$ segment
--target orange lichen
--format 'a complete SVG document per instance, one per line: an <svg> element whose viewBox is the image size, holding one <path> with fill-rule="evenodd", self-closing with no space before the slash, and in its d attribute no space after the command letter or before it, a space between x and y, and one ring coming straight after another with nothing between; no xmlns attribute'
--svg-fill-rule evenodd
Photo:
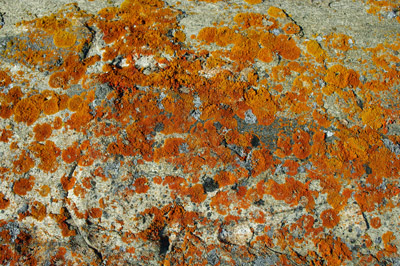
<svg viewBox="0 0 400 266"><path fill-rule="evenodd" d="M10 76L8 75L6 71L2 70L0 72L0 87L6 87L11 84L12 80Z"/></svg>
<svg viewBox="0 0 400 266"><path fill-rule="evenodd" d="M76 235L76 231L74 229L70 229L68 224L66 222L70 217L67 210L65 208L61 208L60 210L60 214L56 214L50 213L50 216L57 222L59 227L60 227L61 231L63 237L67 237L74 236Z"/></svg>
<svg viewBox="0 0 400 266"><path fill-rule="evenodd" d="M8 208L9 204L10 206L10 201L7 199L6 199L4 194L0 192L0 210L4 210L4 209Z"/></svg>
<svg viewBox="0 0 400 266"><path fill-rule="evenodd" d="M143 177L141 178L137 178L134 183L133 185L135 186L136 190L135 190L137 194L145 193L149 190L149 186L147 185L148 181L147 178Z"/></svg>
<svg viewBox="0 0 400 266"><path fill-rule="evenodd" d="M262 0L244 0L245 2L252 5L257 4L258 4L262 3Z"/></svg>
<svg viewBox="0 0 400 266"><path fill-rule="evenodd" d="M331 235L328 235L327 237L317 242L318 250L319 254L325 261L326 265L332 266L337 265L342 265L347 260L352 260L352 253L349 249L346 244L342 242L340 237L335 238Z"/></svg>
<svg viewBox="0 0 400 266"><path fill-rule="evenodd" d="M51 88L66 88L66 87L68 83L68 78L67 73L63 72L55 72L50 76L49 81L48 83Z"/></svg>
<svg viewBox="0 0 400 266"><path fill-rule="evenodd" d="M322 62L325 58L326 53L325 52L317 41L313 40L309 40L311 41L308 41L306 46L307 52L311 54L316 60L318 62Z"/></svg>
<svg viewBox="0 0 400 266"><path fill-rule="evenodd" d="M397 246L393 243L396 238L393 232L389 231L388 231L382 235L382 239L384 244L385 251L389 253L396 253L398 249L397 250Z"/></svg>
<svg viewBox="0 0 400 266"><path fill-rule="evenodd" d="M269 63L273 61L273 54L271 50L267 48L263 47L265 48L261 48L258 53L257 58L262 61L266 63Z"/></svg>
<svg viewBox="0 0 400 266"><path fill-rule="evenodd" d="M300 203L305 205L305 207L309 210L313 209L315 204L314 198L317 194L317 193L310 191L308 187L309 183L304 184L301 182L296 180L292 177L286 178L286 182L282 184L278 184L275 180L269 180L267 192L271 195L277 200L282 200L291 205L294 206Z"/></svg>
<svg viewBox="0 0 400 266"><path fill-rule="evenodd" d="M31 206L30 213L31 211L31 216L35 218L36 220L41 221L47 216L46 207L43 203L36 201L34 201Z"/></svg>
<svg viewBox="0 0 400 266"><path fill-rule="evenodd" d="M320 215L321 220L322 218L322 223L324 227L328 228L332 228L336 226L339 222L340 221L340 217L337 212L333 209L326 209L328 210L324 210Z"/></svg>
<svg viewBox="0 0 400 266"><path fill-rule="evenodd" d="M218 184L221 187L225 186L232 185L237 182L237 177L233 174L231 172L225 171L221 171L221 172L217 174L214 178L214 179Z"/></svg>
<svg viewBox="0 0 400 266"><path fill-rule="evenodd" d="M59 110L58 101L59 101L57 97L54 95L50 97L52 98L44 100L43 113L47 115L52 115L58 112Z"/></svg>
<svg viewBox="0 0 400 266"><path fill-rule="evenodd" d="M74 177L69 177L65 175L63 176L62 176L60 181L64 190L67 191L73 188L75 184L76 180L76 178Z"/></svg>
<svg viewBox="0 0 400 266"><path fill-rule="evenodd" d="M371 227L377 229L381 227L381 219L379 217L375 217L371 219L370 222Z"/></svg>
<svg viewBox="0 0 400 266"><path fill-rule="evenodd" d="M207 196L202 185L200 184L196 184L188 188L184 194L184 195L188 195L193 203L200 203L204 201L207 197Z"/></svg>
<svg viewBox="0 0 400 266"><path fill-rule="evenodd" d="M44 185L40 188L39 193L42 197L46 197L51 192L51 188L47 185Z"/></svg>
<svg viewBox="0 0 400 266"><path fill-rule="evenodd" d="M305 159L310 155L311 151L311 145L309 144L310 138L309 134L306 132L302 130L298 130L294 133L293 137L293 141L295 142L292 147L293 147L293 154L299 159Z"/></svg>
<svg viewBox="0 0 400 266"><path fill-rule="evenodd" d="M224 47L230 44L233 44L235 41L238 35L239 34L236 34L234 30L228 27L219 27L221 28L217 28L217 30L215 38L215 43L220 46Z"/></svg>
<svg viewBox="0 0 400 266"><path fill-rule="evenodd" d="M11 130L3 129L2 129L0 137L0 141L3 142L8 142L9 138L11 138L13 136L13 132Z"/></svg>
<svg viewBox="0 0 400 266"><path fill-rule="evenodd" d="M327 35L326 42L328 43L334 48L339 50L345 52L351 49L352 49L352 41L351 37L341 33L338 34L334 33L328 36Z"/></svg>
<svg viewBox="0 0 400 266"><path fill-rule="evenodd" d="M61 118L60 117L56 117L53 122L53 129L58 130L62 128L63 124L63 122Z"/></svg>
<svg viewBox="0 0 400 266"><path fill-rule="evenodd" d="M286 34L296 34L300 32L301 28L296 24L292 22L290 22L286 24L283 28L283 30L284 30Z"/></svg>
<svg viewBox="0 0 400 266"><path fill-rule="evenodd" d="M62 30L59 31L54 34L54 35L53 39L54 45L60 48L69 48L73 46L76 42L76 35L70 32Z"/></svg>
<svg viewBox="0 0 400 266"><path fill-rule="evenodd" d="M363 123L367 125L376 130L380 128L384 125L385 122L384 117L384 113L382 109L378 106L374 106L366 108L361 112L360 117Z"/></svg>
<svg viewBox="0 0 400 266"><path fill-rule="evenodd" d="M341 89L345 88L348 84L348 79L349 75L348 71L344 66L340 65L334 65L327 70L327 73L325 77L325 82L336 87Z"/></svg>
<svg viewBox="0 0 400 266"><path fill-rule="evenodd" d="M206 44L210 44L216 40L217 29L214 27L205 27L200 30L197 36L197 39L204 41Z"/></svg>
<svg viewBox="0 0 400 266"><path fill-rule="evenodd" d="M33 189L34 183L35 178L32 176L30 176L29 179L23 178L18 180L14 182L13 190L15 194L22 196L24 196L30 191Z"/></svg>
<svg viewBox="0 0 400 266"><path fill-rule="evenodd" d="M14 120L17 122L24 122L29 126L31 125L39 118L40 114L40 110L37 105L33 102L31 98L25 98L18 102L14 110Z"/></svg>
<svg viewBox="0 0 400 266"><path fill-rule="evenodd" d="M71 111L75 111L79 110L82 103L83 103L83 98L78 95L74 95L73 97L68 100L68 109Z"/></svg>
<svg viewBox="0 0 400 266"><path fill-rule="evenodd" d="M89 215L93 218L100 218L102 217L102 213L103 213L102 209L98 208L91 208L89 211Z"/></svg>
<svg viewBox="0 0 400 266"><path fill-rule="evenodd" d="M210 206L216 209L217 212L222 215L226 215L228 212L228 207L230 206L231 202L229 201L228 192L226 191L221 191L217 193L211 200Z"/></svg>
<svg viewBox="0 0 400 266"><path fill-rule="evenodd" d="M234 22L244 29L246 29L253 26L258 27L262 27L263 25L263 21L264 15L257 13L239 13L233 18Z"/></svg>
<svg viewBox="0 0 400 266"><path fill-rule="evenodd" d="M283 10L277 7L273 6L271 6L268 10L267 12L269 16L276 18L285 18L286 16L286 15Z"/></svg>
<svg viewBox="0 0 400 266"><path fill-rule="evenodd" d="M34 167L35 163L34 161L25 150L23 150L19 157L19 159L13 162L13 166L14 166L13 172L19 174L23 174L27 172L32 168Z"/></svg>
<svg viewBox="0 0 400 266"><path fill-rule="evenodd" d="M80 152L77 147L77 143L75 143L75 145L68 147L64 150L63 150L61 155L64 162L69 163L69 164L75 162L78 158L80 154Z"/></svg>
<svg viewBox="0 0 400 266"><path fill-rule="evenodd" d="M46 172L55 172L58 167L57 157L60 155L60 150L54 143L54 142L48 140L43 144L35 142L29 148L35 156L41 159L41 163L37 166L41 169Z"/></svg>
<svg viewBox="0 0 400 266"><path fill-rule="evenodd" d="M291 60L295 60L300 57L301 53L301 51L296 44L295 40L285 35L281 34L275 38L274 48L274 52L275 51L285 59Z"/></svg>
<svg viewBox="0 0 400 266"><path fill-rule="evenodd" d="M38 141L43 141L50 137L52 133L52 128L50 124L46 123L42 124L36 124L33 130L35 134L35 140Z"/></svg>

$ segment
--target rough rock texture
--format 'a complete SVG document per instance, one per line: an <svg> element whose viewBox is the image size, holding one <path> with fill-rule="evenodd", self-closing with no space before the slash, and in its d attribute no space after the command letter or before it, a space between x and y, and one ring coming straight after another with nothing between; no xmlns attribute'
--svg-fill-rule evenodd
<svg viewBox="0 0 400 266"><path fill-rule="evenodd" d="M399 94L400 60L400 2L365 0L317 1L271 0L197 1L127 0L123 1L3 0L0 4L0 265L400 265L400 183L400 101Z"/></svg>

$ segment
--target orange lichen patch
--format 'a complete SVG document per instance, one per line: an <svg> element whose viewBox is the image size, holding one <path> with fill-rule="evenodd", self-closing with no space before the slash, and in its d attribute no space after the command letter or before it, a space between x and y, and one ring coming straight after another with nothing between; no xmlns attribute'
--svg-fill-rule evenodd
<svg viewBox="0 0 400 266"><path fill-rule="evenodd" d="M235 42L238 35L234 30L228 27L219 27L221 28L217 28L217 30L215 38L215 43L220 46L224 47Z"/></svg>
<svg viewBox="0 0 400 266"><path fill-rule="evenodd" d="M18 160L13 162L13 167L14 165L13 172L19 174L23 174L27 172L32 168L34 167L35 163L34 161L25 150L23 150Z"/></svg>
<svg viewBox="0 0 400 266"><path fill-rule="evenodd" d="M40 202L36 201L34 201L31 206L30 213L31 211L31 216L35 218L36 220L40 221L45 220L43 219L47 216L46 207L46 206Z"/></svg>
<svg viewBox="0 0 400 266"><path fill-rule="evenodd" d="M344 34L338 33L340 34L333 33L326 37L326 41L328 45L329 45L333 48L345 52L351 49L352 49L352 41L351 37Z"/></svg>
<svg viewBox="0 0 400 266"><path fill-rule="evenodd" d="M267 12L269 16L276 18L285 18L286 16L285 12L281 9L277 7L271 6L268 10Z"/></svg>
<svg viewBox="0 0 400 266"><path fill-rule="evenodd" d="M54 143L54 142L46 140L45 144L41 144L36 142L32 144L29 148L33 153L35 156L41 159L41 161L38 167L44 171L47 172L55 172L58 167L57 157L60 155L60 150Z"/></svg>
<svg viewBox="0 0 400 266"><path fill-rule="evenodd" d="M63 188L66 192L67 191L73 188L75 184L76 180L76 178L74 177L69 177L65 175L60 179Z"/></svg>
<svg viewBox="0 0 400 266"><path fill-rule="evenodd" d="M74 195L83 199L83 197L84 199L87 192L85 188L83 188L80 184L76 184L78 185L75 185L74 190L73 188Z"/></svg>
<svg viewBox="0 0 400 266"><path fill-rule="evenodd" d="M251 39L249 39L245 38L244 40L240 42L236 42L234 46L231 50L231 51L230 55L231 59L238 61L239 63L243 63L248 61L250 62L254 62L254 60L258 54L260 48L257 42Z"/></svg>
<svg viewBox="0 0 400 266"><path fill-rule="evenodd" d="M257 4L263 3L261 2L264 0L244 0L245 2L252 5Z"/></svg>
<svg viewBox="0 0 400 266"><path fill-rule="evenodd" d="M50 124L46 123L42 124L36 124L33 130L35 134L35 140L38 141L43 141L50 137L52 133L52 128Z"/></svg>
<svg viewBox="0 0 400 266"><path fill-rule="evenodd" d="M331 123L328 119L326 115L321 113L316 110L314 110L313 113L313 118L319 125L320 126L326 128L330 127Z"/></svg>
<svg viewBox="0 0 400 266"><path fill-rule="evenodd" d="M293 148L293 154L299 159L305 159L310 155L311 151L311 146L309 143L310 139L310 135L306 132L302 130L298 130L294 133L293 138L294 143Z"/></svg>
<svg viewBox="0 0 400 266"><path fill-rule="evenodd" d="M88 154L84 154L80 156L78 160L78 165L81 166L88 167L86 166L91 166L94 162L95 159L93 158Z"/></svg>
<svg viewBox="0 0 400 266"><path fill-rule="evenodd" d="M40 110L30 98L25 98L18 102L14 110L14 120L17 122L24 122L29 126L31 125L39 118L40 114Z"/></svg>
<svg viewBox="0 0 400 266"><path fill-rule="evenodd" d="M217 29L214 27L205 27L200 30L197 36L197 39L204 41L207 44L211 44L211 43L216 41L216 39Z"/></svg>
<svg viewBox="0 0 400 266"><path fill-rule="evenodd" d="M268 185L267 192L271 195L277 200L282 200L291 205L291 206L295 206L300 203L300 200L304 197L306 200L305 207L309 210L313 210L315 203L314 198L317 194L317 193L309 190L309 182L305 184L290 177L291 178L286 178L286 182L283 184L279 184L273 180L269 180Z"/></svg>
<svg viewBox="0 0 400 266"><path fill-rule="evenodd" d="M394 233L390 231L388 231L382 235L382 239L384 244L385 251L389 253L395 253L397 252L397 248L395 244L391 243L397 238L394 235Z"/></svg>
<svg viewBox="0 0 400 266"><path fill-rule="evenodd" d="M341 89L345 88L348 84L348 80L349 74L348 70L343 66L341 65L334 65L327 70L327 73L325 77L325 82L336 87Z"/></svg>
<svg viewBox="0 0 400 266"><path fill-rule="evenodd" d="M263 47L265 48L261 48L258 53L257 58L262 61L266 63L269 63L273 61L273 54L271 50L267 48Z"/></svg>
<svg viewBox="0 0 400 266"><path fill-rule="evenodd" d="M254 150L252 154L252 161L251 159L252 165L252 175L256 176L267 170L271 168L274 164L273 156L272 155L268 149L263 148L263 149Z"/></svg>
<svg viewBox="0 0 400 266"><path fill-rule="evenodd" d="M238 13L233 19L241 28L246 29L254 26L255 27L263 27L263 23L264 15L257 13Z"/></svg>
<svg viewBox="0 0 400 266"><path fill-rule="evenodd" d="M211 200L210 206L216 209L217 212L222 215L226 215L229 207L231 203L229 199L228 192L226 191L221 191L217 193Z"/></svg>
<svg viewBox="0 0 400 266"><path fill-rule="evenodd" d="M233 174L231 172L225 171L221 171L221 172L217 174L214 178L214 179L218 184L221 187L235 184L237 181L237 177Z"/></svg>
<svg viewBox="0 0 400 266"><path fill-rule="evenodd" d="M382 127L385 123L384 117L384 113L381 107L377 106L373 106L363 109L363 110L360 115L360 117L363 123L367 125L376 130Z"/></svg>
<svg viewBox="0 0 400 266"><path fill-rule="evenodd" d="M53 129L58 130L62 128L63 124L62 119L60 117L56 117L53 122Z"/></svg>
<svg viewBox="0 0 400 266"><path fill-rule="evenodd" d="M166 139L164 144L162 148L156 150L155 153L155 160L157 161L163 158L168 158L173 156L177 156L181 153L180 150L180 146L185 143L185 140L181 138L168 138L170 139Z"/></svg>
<svg viewBox="0 0 400 266"><path fill-rule="evenodd" d="M70 217L67 210L65 208L61 208L60 210L60 214L56 214L50 213L50 216L57 222L59 227L60 227L63 238L64 237L76 236L76 232L73 228L72 230L70 229L68 224L65 221L69 219Z"/></svg>
<svg viewBox="0 0 400 266"><path fill-rule="evenodd" d="M11 84L12 80L10 76L8 75L6 71L2 70L0 72L0 87L5 87Z"/></svg>
<svg viewBox="0 0 400 266"><path fill-rule="evenodd" d="M91 208L89 211L89 215L93 218L100 218L102 217L102 213L103 213L102 209L98 208Z"/></svg>
<svg viewBox="0 0 400 266"><path fill-rule="evenodd" d="M68 100L68 109L71 111L75 111L79 110L83 101L82 97L78 95L74 95L73 97Z"/></svg>
<svg viewBox="0 0 400 266"><path fill-rule="evenodd" d="M59 103L58 101L59 110L63 110L67 108L68 106L68 104L69 96L65 94L63 94L59 96Z"/></svg>
<svg viewBox="0 0 400 266"><path fill-rule="evenodd" d="M77 39L75 34L63 30L59 30L61 31L56 32L53 37L53 41L55 45L56 46L60 48L69 48L73 46L76 42Z"/></svg>
<svg viewBox="0 0 400 266"><path fill-rule="evenodd" d="M274 97L270 94L267 88L262 87L256 91L254 90L250 90L245 94L245 98L247 103L252 109L254 114L257 118L258 124L267 126L273 123L275 119L275 115L279 108L275 101Z"/></svg>
<svg viewBox="0 0 400 266"><path fill-rule="evenodd" d="M328 228L332 228L336 226L339 222L340 221L340 217L336 211L332 209L326 209L328 210L324 210L320 215L321 220L322 218L322 223L324 227Z"/></svg>
<svg viewBox="0 0 400 266"><path fill-rule="evenodd" d="M285 32L285 33L290 35L293 34L298 34L301 30L301 28L296 24L292 22L290 22L286 24L283 29Z"/></svg>
<svg viewBox="0 0 400 266"><path fill-rule="evenodd" d="M0 141L3 142L8 142L9 138L11 138L13 136L13 132L11 130L3 129L2 129L0 137Z"/></svg>
<svg viewBox="0 0 400 266"><path fill-rule="evenodd" d="M327 198L327 202L330 204L333 209L337 211L341 211L347 205L347 201L349 197L346 196L341 193L331 190L333 191L329 191Z"/></svg>
<svg viewBox="0 0 400 266"><path fill-rule="evenodd" d="M298 162L291 160L286 160L282 166L287 168L286 174L293 176L297 174L298 173L298 169L300 165Z"/></svg>
<svg viewBox="0 0 400 266"><path fill-rule="evenodd" d="M40 188L39 193L42 197L46 197L51 191L51 189L48 185L44 185Z"/></svg>
<svg viewBox="0 0 400 266"><path fill-rule="evenodd" d="M277 148L274 154L279 157L282 158L283 158L292 154L292 150L291 139L286 135L282 132L281 131L278 135L277 145L278 149Z"/></svg>
<svg viewBox="0 0 400 266"><path fill-rule="evenodd" d="M10 206L10 201L7 199L6 199L4 194L0 192L0 210L4 210L4 209L8 208L9 204Z"/></svg>
<svg viewBox="0 0 400 266"><path fill-rule="evenodd" d="M204 201L207 197L207 196L202 185L200 184L195 184L187 189L183 194L189 196L192 202L195 203L200 203Z"/></svg>
<svg viewBox="0 0 400 266"><path fill-rule="evenodd" d="M315 59L318 62L322 62L325 58L326 54L325 52L317 41L313 40L309 40L311 41L308 41L306 46L307 52L311 54Z"/></svg>
<svg viewBox="0 0 400 266"><path fill-rule="evenodd" d="M61 155L64 162L69 163L69 164L75 162L78 158L80 154L80 152L77 146L77 143L76 143L72 146L68 147L64 150L63 151Z"/></svg>
<svg viewBox="0 0 400 266"><path fill-rule="evenodd" d="M11 105L3 103L1 103L0 110L0 117L4 119L7 119L11 117L13 113L13 109Z"/></svg>
<svg viewBox="0 0 400 266"><path fill-rule="evenodd" d="M184 42L186 40L186 36L184 32L179 30L175 32L174 33L174 40L177 42Z"/></svg>
<svg viewBox="0 0 400 266"><path fill-rule="evenodd" d="M381 219L379 217L375 217L371 219L370 222L371 227L377 229L381 227Z"/></svg>
<svg viewBox="0 0 400 266"><path fill-rule="evenodd" d="M143 177L141 178L137 178L133 184L136 188L135 192L139 194L144 193L146 193L149 189L148 181L147 178Z"/></svg>
<svg viewBox="0 0 400 266"><path fill-rule="evenodd" d="M34 183L35 178L32 175L29 179L25 179L25 178L18 180L15 182L14 183L13 189L14 193L21 196L25 196L27 193L33 189Z"/></svg>
<svg viewBox="0 0 400 266"><path fill-rule="evenodd" d="M66 72L55 72L50 76L49 81L48 83L51 88L66 88L69 79Z"/></svg>
<svg viewBox="0 0 400 266"><path fill-rule="evenodd" d="M333 238L332 234L327 236L327 237L317 242L318 250L319 255L325 260L326 265L332 266L337 265L342 265L347 260L352 260L352 253L349 249L346 244L342 242L340 237Z"/></svg>
<svg viewBox="0 0 400 266"><path fill-rule="evenodd" d="M8 103L12 103L14 105L19 102L21 98L22 98L24 94L22 93L21 88L17 86L18 87L15 87L11 88L7 94L6 99Z"/></svg>
<svg viewBox="0 0 400 266"><path fill-rule="evenodd" d="M301 54L301 50L300 49L297 45L294 39L289 37L289 36L281 34L275 38L274 48L274 52L275 51L285 59L291 60L295 60L299 58Z"/></svg>
<svg viewBox="0 0 400 266"><path fill-rule="evenodd" d="M43 111L44 114L48 115L52 115L58 112L59 111L59 107L58 104L59 100L54 94L50 99L46 99L44 102Z"/></svg>

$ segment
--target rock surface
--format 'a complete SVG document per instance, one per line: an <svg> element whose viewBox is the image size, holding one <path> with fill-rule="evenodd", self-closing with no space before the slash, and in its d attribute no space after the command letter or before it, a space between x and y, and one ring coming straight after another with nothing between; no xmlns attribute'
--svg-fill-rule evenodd
<svg viewBox="0 0 400 266"><path fill-rule="evenodd" d="M252 0L239 1L83 0L3 1L0 9L0 265L400 265L400 211L400 111L399 84L400 72L399 1L349 0L334 1Z"/></svg>

